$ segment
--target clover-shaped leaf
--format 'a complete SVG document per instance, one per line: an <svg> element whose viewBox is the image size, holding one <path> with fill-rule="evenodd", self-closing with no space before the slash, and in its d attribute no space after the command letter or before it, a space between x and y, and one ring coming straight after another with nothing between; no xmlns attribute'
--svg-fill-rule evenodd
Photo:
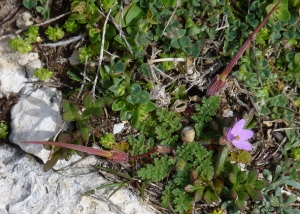
<svg viewBox="0 0 300 214"><path fill-rule="evenodd" d="M113 65L112 69L112 73L119 73L124 72L124 71L126 67L124 63L122 62L117 62L117 63Z"/></svg>
<svg viewBox="0 0 300 214"><path fill-rule="evenodd" d="M156 109L157 108L156 104L149 100L146 104L141 104L141 108L142 107L144 111L149 112L150 112Z"/></svg>
<svg viewBox="0 0 300 214"><path fill-rule="evenodd" d="M149 101L150 97L149 93L147 91L143 91L138 94L139 102L139 103L144 104L145 104Z"/></svg>
<svg viewBox="0 0 300 214"><path fill-rule="evenodd" d="M130 89L130 93L131 95L135 95L139 94L142 90L141 86L138 84L135 84L131 85Z"/></svg>
<svg viewBox="0 0 300 214"><path fill-rule="evenodd" d="M137 95L129 95L126 97L126 101L127 101L132 104L134 105L135 104L139 102L139 96Z"/></svg>

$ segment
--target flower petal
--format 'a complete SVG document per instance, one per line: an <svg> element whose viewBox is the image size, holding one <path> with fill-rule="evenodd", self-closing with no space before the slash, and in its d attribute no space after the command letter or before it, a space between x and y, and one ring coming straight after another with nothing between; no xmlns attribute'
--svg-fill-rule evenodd
<svg viewBox="0 0 300 214"><path fill-rule="evenodd" d="M244 129L240 131L239 134L240 140L247 140L251 138L252 136L253 138L254 132L253 131L245 129Z"/></svg>
<svg viewBox="0 0 300 214"><path fill-rule="evenodd" d="M248 143L250 142L239 140L233 140L232 143L234 146L238 148L243 150L250 151L252 148L252 144Z"/></svg>
<svg viewBox="0 0 300 214"><path fill-rule="evenodd" d="M231 142L232 141L235 139L235 135L234 137L231 132L232 132L232 128L230 128L227 133L227 140Z"/></svg>
<svg viewBox="0 0 300 214"><path fill-rule="evenodd" d="M243 128L245 124L245 120L243 119L240 120L236 123L232 129L231 134L235 136L239 135L240 132Z"/></svg>

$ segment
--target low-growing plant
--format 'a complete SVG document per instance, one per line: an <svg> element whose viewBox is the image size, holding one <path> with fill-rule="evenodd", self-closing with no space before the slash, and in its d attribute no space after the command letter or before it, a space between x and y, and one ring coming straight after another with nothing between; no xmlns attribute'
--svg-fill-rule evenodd
<svg viewBox="0 0 300 214"><path fill-rule="evenodd" d="M3 139L7 137L8 133L7 131L8 129L7 125L3 122L0 122L0 138L4 138Z"/></svg>
<svg viewBox="0 0 300 214"><path fill-rule="evenodd" d="M39 27L37 26L29 26L25 33L24 33L26 37L24 39L16 37L10 40L9 39L9 44L12 49L21 53L27 53L31 52L33 48L31 44L32 43L34 43L38 41L38 33Z"/></svg>
<svg viewBox="0 0 300 214"><path fill-rule="evenodd" d="M54 73L48 69L46 68L38 68L36 69L35 70L34 75L37 79L38 78L43 81L47 80L53 77Z"/></svg>
<svg viewBox="0 0 300 214"><path fill-rule="evenodd" d="M255 209L251 212L252 214L259 213L268 213L272 212L285 213L300 213L299 210L293 208L289 205L293 203L297 200L296 195L287 191L283 190L283 186L287 185L300 190L300 183L296 181L298 181L299 172L290 160L287 160L276 166L275 172L273 172L267 169L264 169L263 172L264 177L270 182L270 185L263 189L262 193L263 195L263 199L262 203L258 203ZM285 198L284 192L287 193Z"/></svg>
<svg viewBox="0 0 300 214"><path fill-rule="evenodd" d="M31 27L30 25L24 34L25 35L27 40L31 43L37 42L38 39L39 27L37 26L32 25Z"/></svg>
<svg viewBox="0 0 300 214"><path fill-rule="evenodd" d="M206 99L205 96L202 100L202 105L196 104L195 107L195 112L191 118L192 118L195 123L194 128L195 126L196 136L199 137L200 137L205 126L209 124L209 123L212 119L212 116L215 116L216 112L216 111L219 107L220 101L220 97L216 96L212 96L210 99Z"/></svg>
<svg viewBox="0 0 300 214"><path fill-rule="evenodd" d="M63 32L62 28L56 27L52 28L54 27L48 26L47 31L46 29L45 33L48 37L50 41L51 40L55 42L63 38L64 36L64 30Z"/></svg>
<svg viewBox="0 0 300 214"><path fill-rule="evenodd" d="M150 96L148 92L144 90L142 90L141 86L138 84L132 84L129 90L129 94L125 97L127 98L117 98L114 102L112 106L112 110L115 111L120 111L120 119L124 121L127 120L131 119L133 127L137 127L148 115L148 113L156 109L156 105L151 101L150 100Z"/></svg>
<svg viewBox="0 0 300 214"><path fill-rule="evenodd" d="M112 148L112 147L115 142L114 135L110 133L107 133L100 137L100 142L102 146L106 149L108 149Z"/></svg>
<svg viewBox="0 0 300 214"><path fill-rule="evenodd" d="M113 100L112 99L108 97L104 97L99 99L94 102L93 103L93 98L90 94L86 94L83 98L82 102L85 108L83 111L74 103L68 101L64 101L62 102L62 106L64 110L63 119L66 121L76 121L76 125L81 135L81 137L83 141L87 141L92 130L89 120L91 116L100 117L101 117L103 110L104 107L111 104Z"/></svg>
<svg viewBox="0 0 300 214"><path fill-rule="evenodd" d="M10 40L9 39L9 43L10 47L16 51L20 52L21 53L28 53L32 51L32 47L30 42L27 40L26 40L19 38L16 37L14 38Z"/></svg>
<svg viewBox="0 0 300 214"><path fill-rule="evenodd" d="M39 1L41 5L42 6L36 6L36 8L37 12L38 12L43 15L43 16L45 20L49 20L50 16L50 8L49 4L48 6L49 2L48 0L39 0ZM35 0L26 0L29 1L37 1Z"/></svg>
<svg viewBox="0 0 300 214"><path fill-rule="evenodd" d="M84 95L82 102L84 107L66 100L62 103L64 111L63 117L66 122L75 121L78 130L72 133L65 133L55 142L32 142L38 144L54 145L53 158L46 163L48 169L52 168L59 158L68 159L75 150L97 155L113 162L122 163L127 162L134 166L128 175L123 176L118 172L110 170L126 181L100 187L117 187L114 192L122 187L136 182L141 187L142 197L149 182L160 182L164 187L162 194L162 205L176 213L189 213L194 211L196 202L203 202L210 205L222 202L221 208L231 213L243 212L247 205L255 204L255 213L280 211L284 212L293 211L287 204L296 200L294 196L284 197L279 186L287 185L299 189L297 169L288 169L287 163L283 163L285 172L277 166L273 176L271 171L264 169L265 178L261 178L259 171L249 164L240 169L239 163L248 164L251 160L252 144L247 141L255 135L251 129L254 123L249 125L249 121L253 118L254 112L250 111L244 118L236 122L236 118L226 119L217 114L221 101L219 96L210 96L220 91L226 84L226 78L241 56L240 69L233 74L254 94L253 100L260 114L265 114L275 119L282 118L291 122L297 112L286 107L290 101L299 108L300 102L296 94L286 95L280 92L293 81L298 85L299 55L296 51L298 47L299 32L296 8L289 10L288 3L298 8L296 1L279 0L272 3L256 1L252 2L246 17L238 11L243 2L232 2L233 6L226 1L197 2L193 1L134 1L126 6L117 1L74 0L71 6L72 13L64 26L67 32L74 33L79 27L86 30L89 40L80 50L79 59L82 64L95 60L100 54L98 70L100 77L94 86L102 97L95 101L90 94ZM208 56L217 51L221 60L228 56L236 55L221 74L216 76L206 91L210 97L190 102L184 113L174 112L166 108L158 108L150 99L149 91L155 84L164 86L166 76L174 81L160 91L172 94L171 104L178 99L188 99L187 92L186 76L189 59L195 65L200 54ZM118 113L121 120L127 120L139 133L134 136L129 136L127 142L115 143L113 134L98 135L91 125L91 117L100 117L105 106ZM281 148L282 158L298 158L298 140L289 132L285 132L288 140ZM196 130L196 137L194 141L185 144L179 137L184 123ZM150 62L157 57L180 57L181 64L175 60L170 63L164 60L155 70ZM223 52L214 48L212 52L207 52L207 43L216 39L223 42ZM95 136L99 138L100 143L105 150L81 146L96 143ZM246 50L256 35L256 50L254 54ZM293 47L289 49L279 47L281 36ZM68 72L75 81L82 81L75 73ZM268 47L279 48L279 51L269 54ZM87 70L86 79L90 78L94 71ZM177 92L172 93L178 81L180 83ZM265 9L269 12L260 24ZM86 89L92 84L81 84ZM245 40L244 45L239 49L238 45ZM198 72L199 67L195 66L194 73ZM140 81L147 78L146 84ZM245 50L247 55L241 57ZM223 16L222 24L218 23ZM180 74L175 79L174 74ZM251 29L255 29L250 36ZM148 57L152 59L146 63ZM246 116L252 118L247 121Z"/></svg>
<svg viewBox="0 0 300 214"><path fill-rule="evenodd" d="M65 28L67 32L72 33L77 33L80 29L80 25L74 21L71 21L69 20L65 22L64 27Z"/></svg>

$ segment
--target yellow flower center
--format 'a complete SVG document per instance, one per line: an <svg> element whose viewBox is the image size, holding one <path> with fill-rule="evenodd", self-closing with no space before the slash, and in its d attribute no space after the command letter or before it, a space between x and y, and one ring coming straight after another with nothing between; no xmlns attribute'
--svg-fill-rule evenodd
<svg viewBox="0 0 300 214"><path fill-rule="evenodd" d="M240 140L240 136L238 134L236 137L236 140Z"/></svg>

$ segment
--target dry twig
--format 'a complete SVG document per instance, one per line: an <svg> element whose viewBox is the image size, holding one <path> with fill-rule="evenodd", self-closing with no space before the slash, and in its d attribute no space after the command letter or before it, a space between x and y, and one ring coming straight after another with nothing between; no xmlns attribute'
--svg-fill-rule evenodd
<svg viewBox="0 0 300 214"><path fill-rule="evenodd" d="M103 59L104 46L105 40L106 27L110 14L112 10L111 7L106 17L105 21L103 25L103 29L102 36L100 52L99 61L96 75L93 86L92 91L93 98L95 98L95 90L99 74Z"/></svg>

